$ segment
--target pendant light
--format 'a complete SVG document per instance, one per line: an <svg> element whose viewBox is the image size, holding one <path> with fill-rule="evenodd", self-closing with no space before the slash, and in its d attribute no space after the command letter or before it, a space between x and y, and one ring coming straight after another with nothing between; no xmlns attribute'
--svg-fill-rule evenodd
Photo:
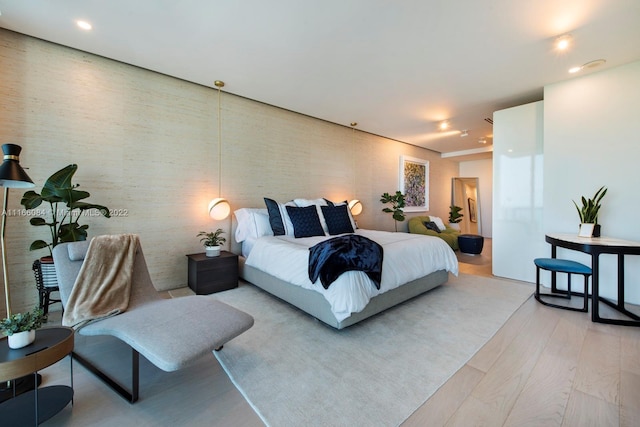
<svg viewBox="0 0 640 427"><path fill-rule="evenodd" d="M222 149L221 126L221 89L225 84L223 81L217 80L214 83L218 90L217 126L218 128L218 170L219 174L218 183L218 197L214 199L209 203L208 209L210 217L216 220L222 220L228 217L231 209L228 201L221 196L222 169Z"/></svg>
<svg viewBox="0 0 640 427"><path fill-rule="evenodd" d="M351 122L350 124L352 128L352 149L354 153L353 158L353 165L352 169L354 176L353 191L354 197L356 192L356 181L355 177L357 172L355 166L355 127L357 126L357 122ZM355 198L348 202L348 207L352 215L355 216L359 215L362 211L363 207L359 199Z"/></svg>

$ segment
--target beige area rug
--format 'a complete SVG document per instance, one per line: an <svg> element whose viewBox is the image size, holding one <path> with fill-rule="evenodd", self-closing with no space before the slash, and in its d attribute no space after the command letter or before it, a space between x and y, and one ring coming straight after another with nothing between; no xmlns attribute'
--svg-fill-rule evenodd
<svg viewBox="0 0 640 427"><path fill-rule="evenodd" d="M216 356L231 379L266 424L270 426L397 426L405 420L485 344L532 293L532 287L518 282L462 274L457 278L451 275L448 283L374 317L340 331L330 328L306 314L251 285L245 284L234 290L216 294L215 297L253 315L255 319L254 327L226 345Z"/></svg>

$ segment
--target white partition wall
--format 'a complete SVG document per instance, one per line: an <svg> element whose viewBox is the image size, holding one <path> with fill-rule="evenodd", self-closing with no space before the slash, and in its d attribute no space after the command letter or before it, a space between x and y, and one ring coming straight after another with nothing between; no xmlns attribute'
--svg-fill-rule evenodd
<svg viewBox="0 0 640 427"><path fill-rule="evenodd" d="M534 258L549 255L549 249L544 240L543 225L543 101L523 105L495 112L493 117L494 121L493 183L493 222L492 226L493 275L524 281L535 282Z"/></svg>

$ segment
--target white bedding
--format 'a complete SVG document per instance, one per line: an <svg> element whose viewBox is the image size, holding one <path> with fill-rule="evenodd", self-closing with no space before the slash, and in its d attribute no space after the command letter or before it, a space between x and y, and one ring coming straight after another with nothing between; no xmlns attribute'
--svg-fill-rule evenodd
<svg viewBox="0 0 640 427"><path fill-rule="evenodd" d="M379 291L366 274L360 271L351 271L343 274L325 290L319 280L312 284L308 276L309 248L318 243L336 236L324 236L301 238L290 236L263 236L256 240L246 260L246 264L263 271L286 282L319 292L327 299L337 320L342 321L354 313L363 310L372 297L439 270L444 270L458 275L458 263L454 252L444 240L436 237L414 234L357 229L355 233L375 241L382 245L384 251L381 286Z"/></svg>

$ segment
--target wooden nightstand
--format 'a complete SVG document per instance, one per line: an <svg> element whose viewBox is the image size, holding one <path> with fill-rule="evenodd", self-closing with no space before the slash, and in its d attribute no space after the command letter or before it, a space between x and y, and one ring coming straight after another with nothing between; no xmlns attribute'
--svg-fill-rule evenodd
<svg viewBox="0 0 640 427"><path fill-rule="evenodd" d="M206 257L204 253L191 254L187 255L188 259L188 285L197 295L209 294L238 287L238 255L225 251L221 251L219 257Z"/></svg>

